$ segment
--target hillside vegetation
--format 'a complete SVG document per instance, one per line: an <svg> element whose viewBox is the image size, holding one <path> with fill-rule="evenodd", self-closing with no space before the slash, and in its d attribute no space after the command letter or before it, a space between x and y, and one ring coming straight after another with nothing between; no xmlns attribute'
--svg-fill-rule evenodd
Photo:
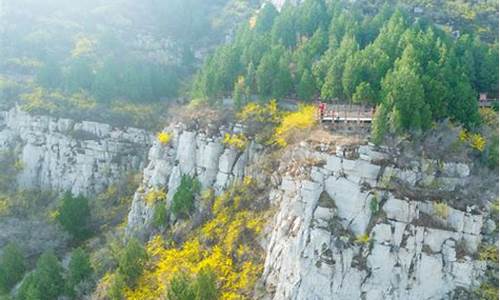
<svg viewBox="0 0 500 300"><path fill-rule="evenodd" d="M472 130L480 124L477 102L478 92L487 92L494 96L498 91L498 43L486 43L473 31L455 38L424 17L415 17L386 3L375 8L362 1L351 3L344 1L307 0L296 6L285 4L280 13L270 4L265 5L246 23L242 25L232 43L220 46L199 71L192 88L192 98L213 103L225 95L233 95L238 106L257 97L261 100L291 98L307 101L318 100L378 105L377 119L373 128L374 139L380 141L384 134L390 132L398 133L427 130L433 122L449 118Z"/></svg>

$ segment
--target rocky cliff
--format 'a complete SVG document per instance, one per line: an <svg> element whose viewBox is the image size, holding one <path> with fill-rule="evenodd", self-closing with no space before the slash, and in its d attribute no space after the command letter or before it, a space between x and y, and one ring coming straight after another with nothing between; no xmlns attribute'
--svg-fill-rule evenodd
<svg viewBox="0 0 500 300"><path fill-rule="evenodd" d="M458 288L470 289L478 286L480 275L485 267L483 262L476 261L472 258L481 240L482 214L469 208L463 211L424 198L414 199L398 196L391 182L405 182L409 187L425 186L442 190L453 191L468 182L469 168L466 164L445 164L431 172L431 161L414 161L414 169L404 170L373 163L384 160L386 154L374 151L371 146L361 146L359 158L353 160L318 152L312 152L305 148L296 150L289 159L284 159L281 167L283 176L281 186L272 192L274 202L279 208L274 221L267 251L263 281L269 299L442 299L452 296ZM296 166L290 166L290 160L303 167L306 160L315 162L313 166L297 173Z"/></svg>
<svg viewBox="0 0 500 300"><path fill-rule="evenodd" d="M148 149L152 143L153 136L144 130L133 128L114 128L107 124L92 122L77 122L69 119L32 115L17 108L13 108L8 111L0 112L0 149L16 149L21 167L17 180L20 188L37 189L56 191L70 191L75 194L93 195L102 191L110 184L116 181L128 172L142 169Z"/></svg>
<svg viewBox="0 0 500 300"><path fill-rule="evenodd" d="M145 202L146 195L152 191L161 190L168 194L165 200L169 205L180 183L183 174L198 178L203 189L212 188L216 194L220 193L235 180L241 180L245 174L246 166L256 159L260 148L257 144L251 143L243 152L232 147L228 147L223 144L223 130L218 134L213 135L201 130L188 130L184 124L175 124L163 130L173 137L167 145L156 141L149 151L148 160L149 162L143 173L143 183L134 196L128 219L127 233L141 235L147 232L153 216L153 207Z"/></svg>
<svg viewBox="0 0 500 300"><path fill-rule="evenodd" d="M351 155L341 151L318 150L305 143L279 154L278 170L266 170L267 174L262 176L261 158L266 154L261 146L251 142L243 151L226 146L223 141L224 132L237 132L238 128L222 129L216 133L190 128L182 124L174 124L164 129L171 137L168 143L162 143L145 131L131 128L113 128L109 125L30 115L16 108L0 113L0 147L17 149L22 167L17 179L22 187L90 194L98 193L126 172L143 168L143 182L135 193L128 217L127 234L145 237L151 234L154 209L146 200L148 194L154 191L164 191L167 205L171 202L184 174L196 177L203 188L212 188L217 195L237 180L249 174L267 187L266 194L275 213L262 238L262 244L265 249L265 262L261 282L263 289L256 294L265 299L439 299L456 297L458 291L477 287L486 265L475 259L486 226L485 211L469 203L479 202L474 198L464 202L459 199L471 196L462 192L475 179L468 164L416 159L403 167L392 162L388 151L364 144Z"/></svg>

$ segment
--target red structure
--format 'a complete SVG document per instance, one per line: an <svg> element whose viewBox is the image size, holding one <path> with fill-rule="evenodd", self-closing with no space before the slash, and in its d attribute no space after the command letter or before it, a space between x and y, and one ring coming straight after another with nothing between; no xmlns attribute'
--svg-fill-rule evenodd
<svg viewBox="0 0 500 300"><path fill-rule="evenodd" d="M480 108L487 107L492 107L494 103L498 101L498 99L490 98L488 97L488 93L487 93L484 92L479 94L478 103L478 104Z"/></svg>

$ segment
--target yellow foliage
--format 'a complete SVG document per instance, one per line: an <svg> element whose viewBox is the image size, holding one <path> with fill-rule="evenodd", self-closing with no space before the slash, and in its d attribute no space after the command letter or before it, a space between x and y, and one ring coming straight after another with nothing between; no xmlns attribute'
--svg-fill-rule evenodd
<svg viewBox="0 0 500 300"><path fill-rule="evenodd" d="M499 214L499 210L500 206L499 204L499 200L498 199L492 203L491 207L493 211L495 214Z"/></svg>
<svg viewBox="0 0 500 300"><path fill-rule="evenodd" d="M368 244L370 242L370 238L368 234L365 233L365 234L358 235L355 240L355 243L359 244L364 245Z"/></svg>
<svg viewBox="0 0 500 300"><path fill-rule="evenodd" d="M472 148L481 152L484 151L486 145L486 141L485 138L478 133L477 133L470 135L470 144Z"/></svg>
<svg viewBox="0 0 500 300"><path fill-rule="evenodd" d="M241 151L245 149L248 143L248 139L242 134L241 133L237 134L232 134L226 133L224 137L223 143L227 146L230 146Z"/></svg>
<svg viewBox="0 0 500 300"><path fill-rule="evenodd" d="M93 50L94 46L94 41L91 39L87 37L80 37L75 43L75 45L71 53L73 57L78 57L84 55L90 54Z"/></svg>
<svg viewBox="0 0 500 300"><path fill-rule="evenodd" d="M159 189L153 188L146 194L144 198L145 202L149 205L152 205L159 201L163 201L166 200L166 196L167 196L166 192L162 189Z"/></svg>
<svg viewBox="0 0 500 300"><path fill-rule="evenodd" d="M252 16L249 20L249 25L250 29L253 29L256 25L257 20L256 16Z"/></svg>
<svg viewBox="0 0 500 300"><path fill-rule="evenodd" d="M253 102L248 103L237 115L237 117L240 121L244 121L265 122L276 123L280 121L280 116L276 100L273 99L267 103L268 104L263 105Z"/></svg>
<svg viewBox="0 0 500 300"><path fill-rule="evenodd" d="M290 141L292 133L298 130L302 130L310 128L314 125L316 121L315 114L315 110L314 106L310 105L302 105L297 112L291 112L285 115L282 120L280 125L275 129L274 138L274 142L278 145L282 147L286 147Z"/></svg>
<svg viewBox="0 0 500 300"><path fill-rule="evenodd" d="M153 262L140 278L136 288L124 290L128 299L162 299L168 289L168 285L175 273L182 272L189 274L197 274L201 269L208 267L215 272L222 299L248 299L262 271L262 258L256 246L254 238L262 229L264 222L264 216L260 212L244 209L239 209L235 206L233 196L238 195L244 200L250 193L243 183L232 188L227 192L217 197L214 204L213 212L215 216L192 235L180 248L168 247L161 236L157 236L148 243L146 249ZM218 210L215 209L216 202L220 206Z"/></svg>
<svg viewBox="0 0 500 300"><path fill-rule="evenodd" d="M169 133L165 132L160 132L158 133L157 134L157 138L159 142L163 145L167 145L169 143L171 139L171 135Z"/></svg>
<svg viewBox="0 0 500 300"><path fill-rule="evenodd" d="M448 206L446 203L442 202L434 202L433 205L433 209L435 214L439 217L443 219L446 219L448 216Z"/></svg>
<svg viewBox="0 0 500 300"><path fill-rule="evenodd" d="M459 134L459 140L463 142L466 142L468 139L468 134L466 130L462 129Z"/></svg>
<svg viewBox="0 0 500 300"><path fill-rule="evenodd" d="M49 218L51 221L55 221L58 217L60 213L59 210L53 210L49 212Z"/></svg>
<svg viewBox="0 0 500 300"><path fill-rule="evenodd" d="M499 298L499 293L498 286L493 285L488 283L482 283L480 287L476 290L476 294L479 296L478 300L498 300Z"/></svg>
<svg viewBox="0 0 500 300"><path fill-rule="evenodd" d="M481 119L482 119L484 123L493 128L498 128L498 113L493 110L494 109L488 108L480 108L479 113L480 111Z"/></svg>
<svg viewBox="0 0 500 300"><path fill-rule="evenodd" d="M1 197L0 200L0 216L4 216L8 214L9 212L9 207L10 207L9 203L8 198L5 198Z"/></svg>
<svg viewBox="0 0 500 300"><path fill-rule="evenodd" d="M484 247L483 245L479 251L479 259L483 261L490 261L496 263L494 264L498 264L499 260L498 252L498 248L493 245L485 245Z"/></svg>
<svg viewBox="0 0 500 300"><path fill-rule="evenodd" d="M459 134L459 140L463 142L468 142L469 144L472 148L481 152L485 150L486 144L486 140L481 134L477 133L469 133L465 130L461 130Z"/></svg>

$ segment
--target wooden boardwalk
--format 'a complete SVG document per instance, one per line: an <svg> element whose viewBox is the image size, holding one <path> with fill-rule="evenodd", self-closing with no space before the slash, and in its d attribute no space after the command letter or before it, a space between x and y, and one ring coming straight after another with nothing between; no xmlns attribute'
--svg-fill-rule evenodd
<svg viewBox="0 0 500 300"><path fill-rule="evenodd" d="M326 104L322 115L321 113L321 109L318 109L317 113L317 117L320 122L324 123L343 124L341 123L358 124L362 126L371 124L373 116L374 111L373 107L359 105L339 104Z"/></svg>

